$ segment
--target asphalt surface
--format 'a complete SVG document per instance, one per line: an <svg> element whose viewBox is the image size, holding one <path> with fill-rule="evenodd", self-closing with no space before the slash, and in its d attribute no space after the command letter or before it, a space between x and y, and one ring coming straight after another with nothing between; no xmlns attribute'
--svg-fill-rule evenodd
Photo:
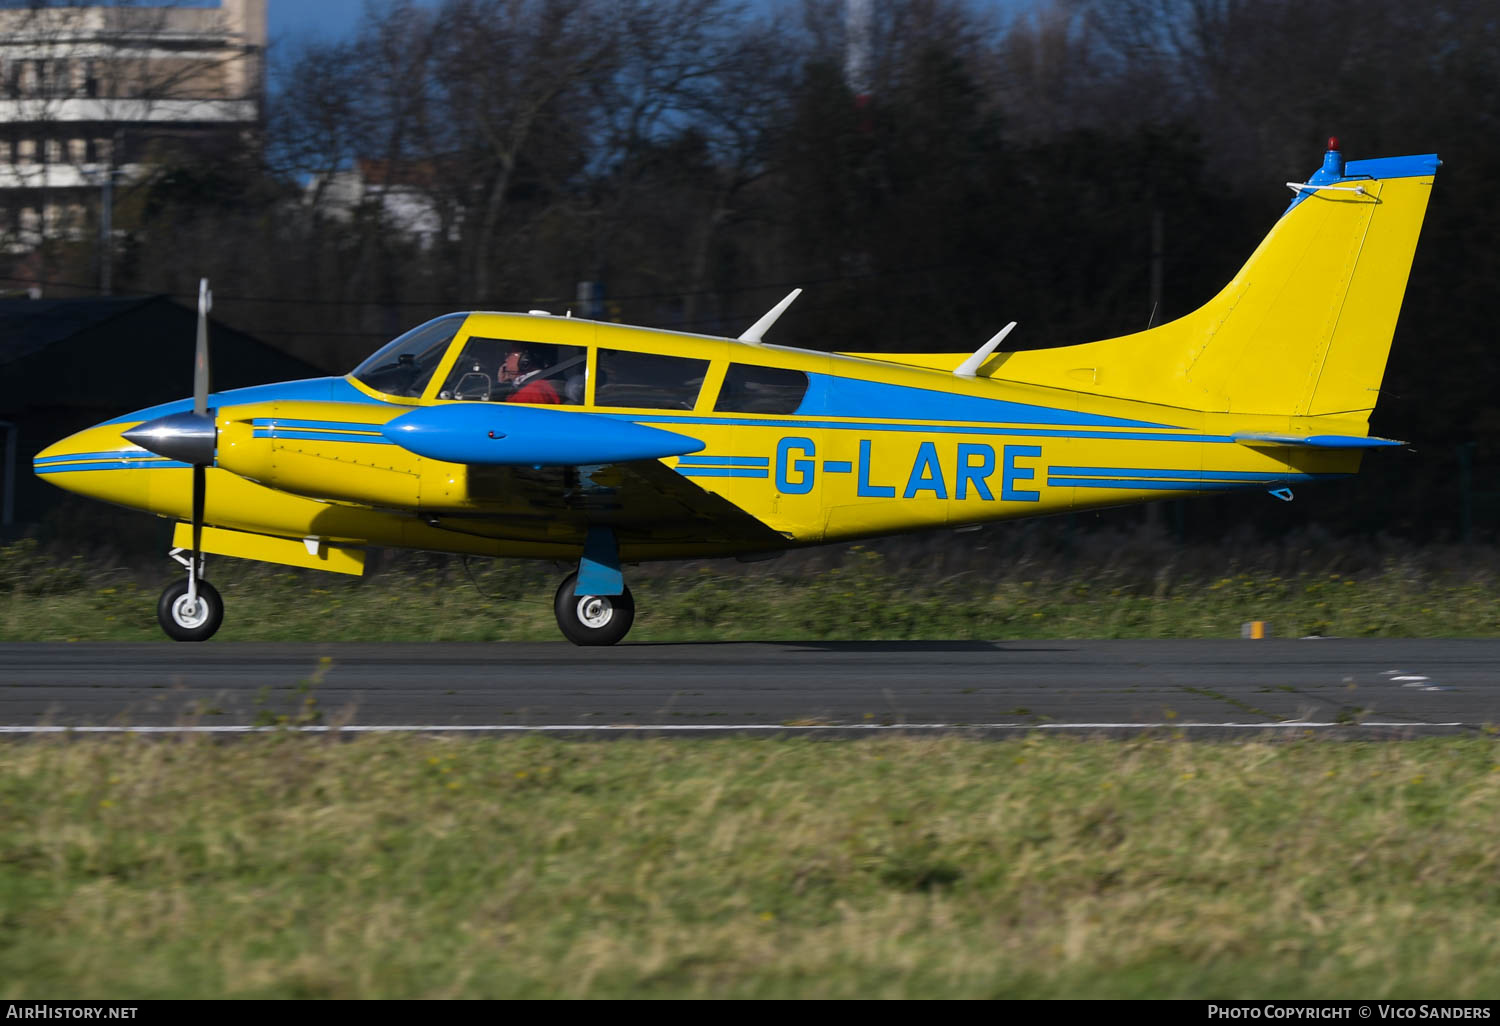
<svg viewBox="0 0 1500 1026"><path fill-rule="evenodd" d="M287 723L320 729L375 730L408 728L501 731L716 733L850 733L943 730L1006 735L1029 729L1135 733L1143 729L1181 730L1200 737L1221 734L1407 737L1435 733L1477 733L1500 723L1500 640L1280 639L1253 641L1114 641L644 644L584 650L564 643L426 644L0 644L0 732L15 734L64 728L186 729L227 732Z"/></svg>

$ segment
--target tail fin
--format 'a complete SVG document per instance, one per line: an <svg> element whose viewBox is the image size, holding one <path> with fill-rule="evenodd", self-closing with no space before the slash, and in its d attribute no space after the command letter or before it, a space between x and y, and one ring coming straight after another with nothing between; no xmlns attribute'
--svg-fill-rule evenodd
<svg viewBox="0 0 1500 1026"><path fill-rule="evenodd" d="M983 372L993 378L1204 411L1365 419L1374 408L1438 159L1434 154L1347 162L1331 147L1322 169L1306 184L1290 183L1297 197L1233 280L1212 300L1189 315L1139 334L1057 349L1009 353L991 360Z"/></svg>

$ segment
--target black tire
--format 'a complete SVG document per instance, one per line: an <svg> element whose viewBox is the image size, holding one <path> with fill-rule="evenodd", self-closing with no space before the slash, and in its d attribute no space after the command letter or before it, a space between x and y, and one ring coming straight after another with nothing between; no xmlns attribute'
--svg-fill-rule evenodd
<svg viewBox="0 0 1500 1026"><path fill-rule="evenodd" d="M554 607L557 622L564 635L575 644L582 646L596 646L613 645L625 637L633 623L635 610L632 596L627 586L622 595L606 597L574 594L577 577L576 571L563 580L556 593Z"/></svg>
<svg viewBox="0 0 1500 1026"><path fill-rule="evenodd" d="M190 617L184 615L184 607L187 603L188 583L185 578L165 588L158 603L158 620L165 633L175 641L199 642L209 639L222 625L224 609L222 600L216 589L206 581L200 580L197 585L197 593L200 610L198 616Z"/></svg>

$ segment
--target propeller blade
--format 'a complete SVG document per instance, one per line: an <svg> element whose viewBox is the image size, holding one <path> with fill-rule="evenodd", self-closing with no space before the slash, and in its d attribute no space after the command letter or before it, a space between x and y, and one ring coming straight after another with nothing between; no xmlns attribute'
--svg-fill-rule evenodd
<svg viewBox="0 0 1500 1026"><path fill-rule="evenodd" d="M212 421L206 414L209 391L208 317L212 304L212 297L206 277L200 280L193 388L193 400L194 430L206 434L209 440L207 453L198 453L199 458L193 460L191 541L192 545L189 581L189 594L196 600L196 584L202 573L202 531L204 524L206 497L206 468L212 457L212 440L216 438L216 431ZM200 437L199 448L204 440Z"/></svg>
<svg viewBox="0 0 1500 1026"><path fill-rule="evenodd" d="M202 416L207 410L207 399L209 392L209 369L207 316L211 309L212 297L208 287L208 280L204 277L200 282L198 309L197 334L194 373L194 401L193 412Z"/></svg>

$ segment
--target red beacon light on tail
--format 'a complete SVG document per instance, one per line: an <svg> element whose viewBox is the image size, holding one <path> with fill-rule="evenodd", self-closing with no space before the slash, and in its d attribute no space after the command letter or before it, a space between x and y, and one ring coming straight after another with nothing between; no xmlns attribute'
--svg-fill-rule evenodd
<svg viewBox="0 0 1500 1026"><path fill-rule="evenodd" d="M1329 136L1327 143L1327 147L1322 165L1318 171L1308 180L1308 184L1315 185L1328 185L1342 180L1344 176L1344 161L1340 148L1339 139L1335 136Z"/></svg>

